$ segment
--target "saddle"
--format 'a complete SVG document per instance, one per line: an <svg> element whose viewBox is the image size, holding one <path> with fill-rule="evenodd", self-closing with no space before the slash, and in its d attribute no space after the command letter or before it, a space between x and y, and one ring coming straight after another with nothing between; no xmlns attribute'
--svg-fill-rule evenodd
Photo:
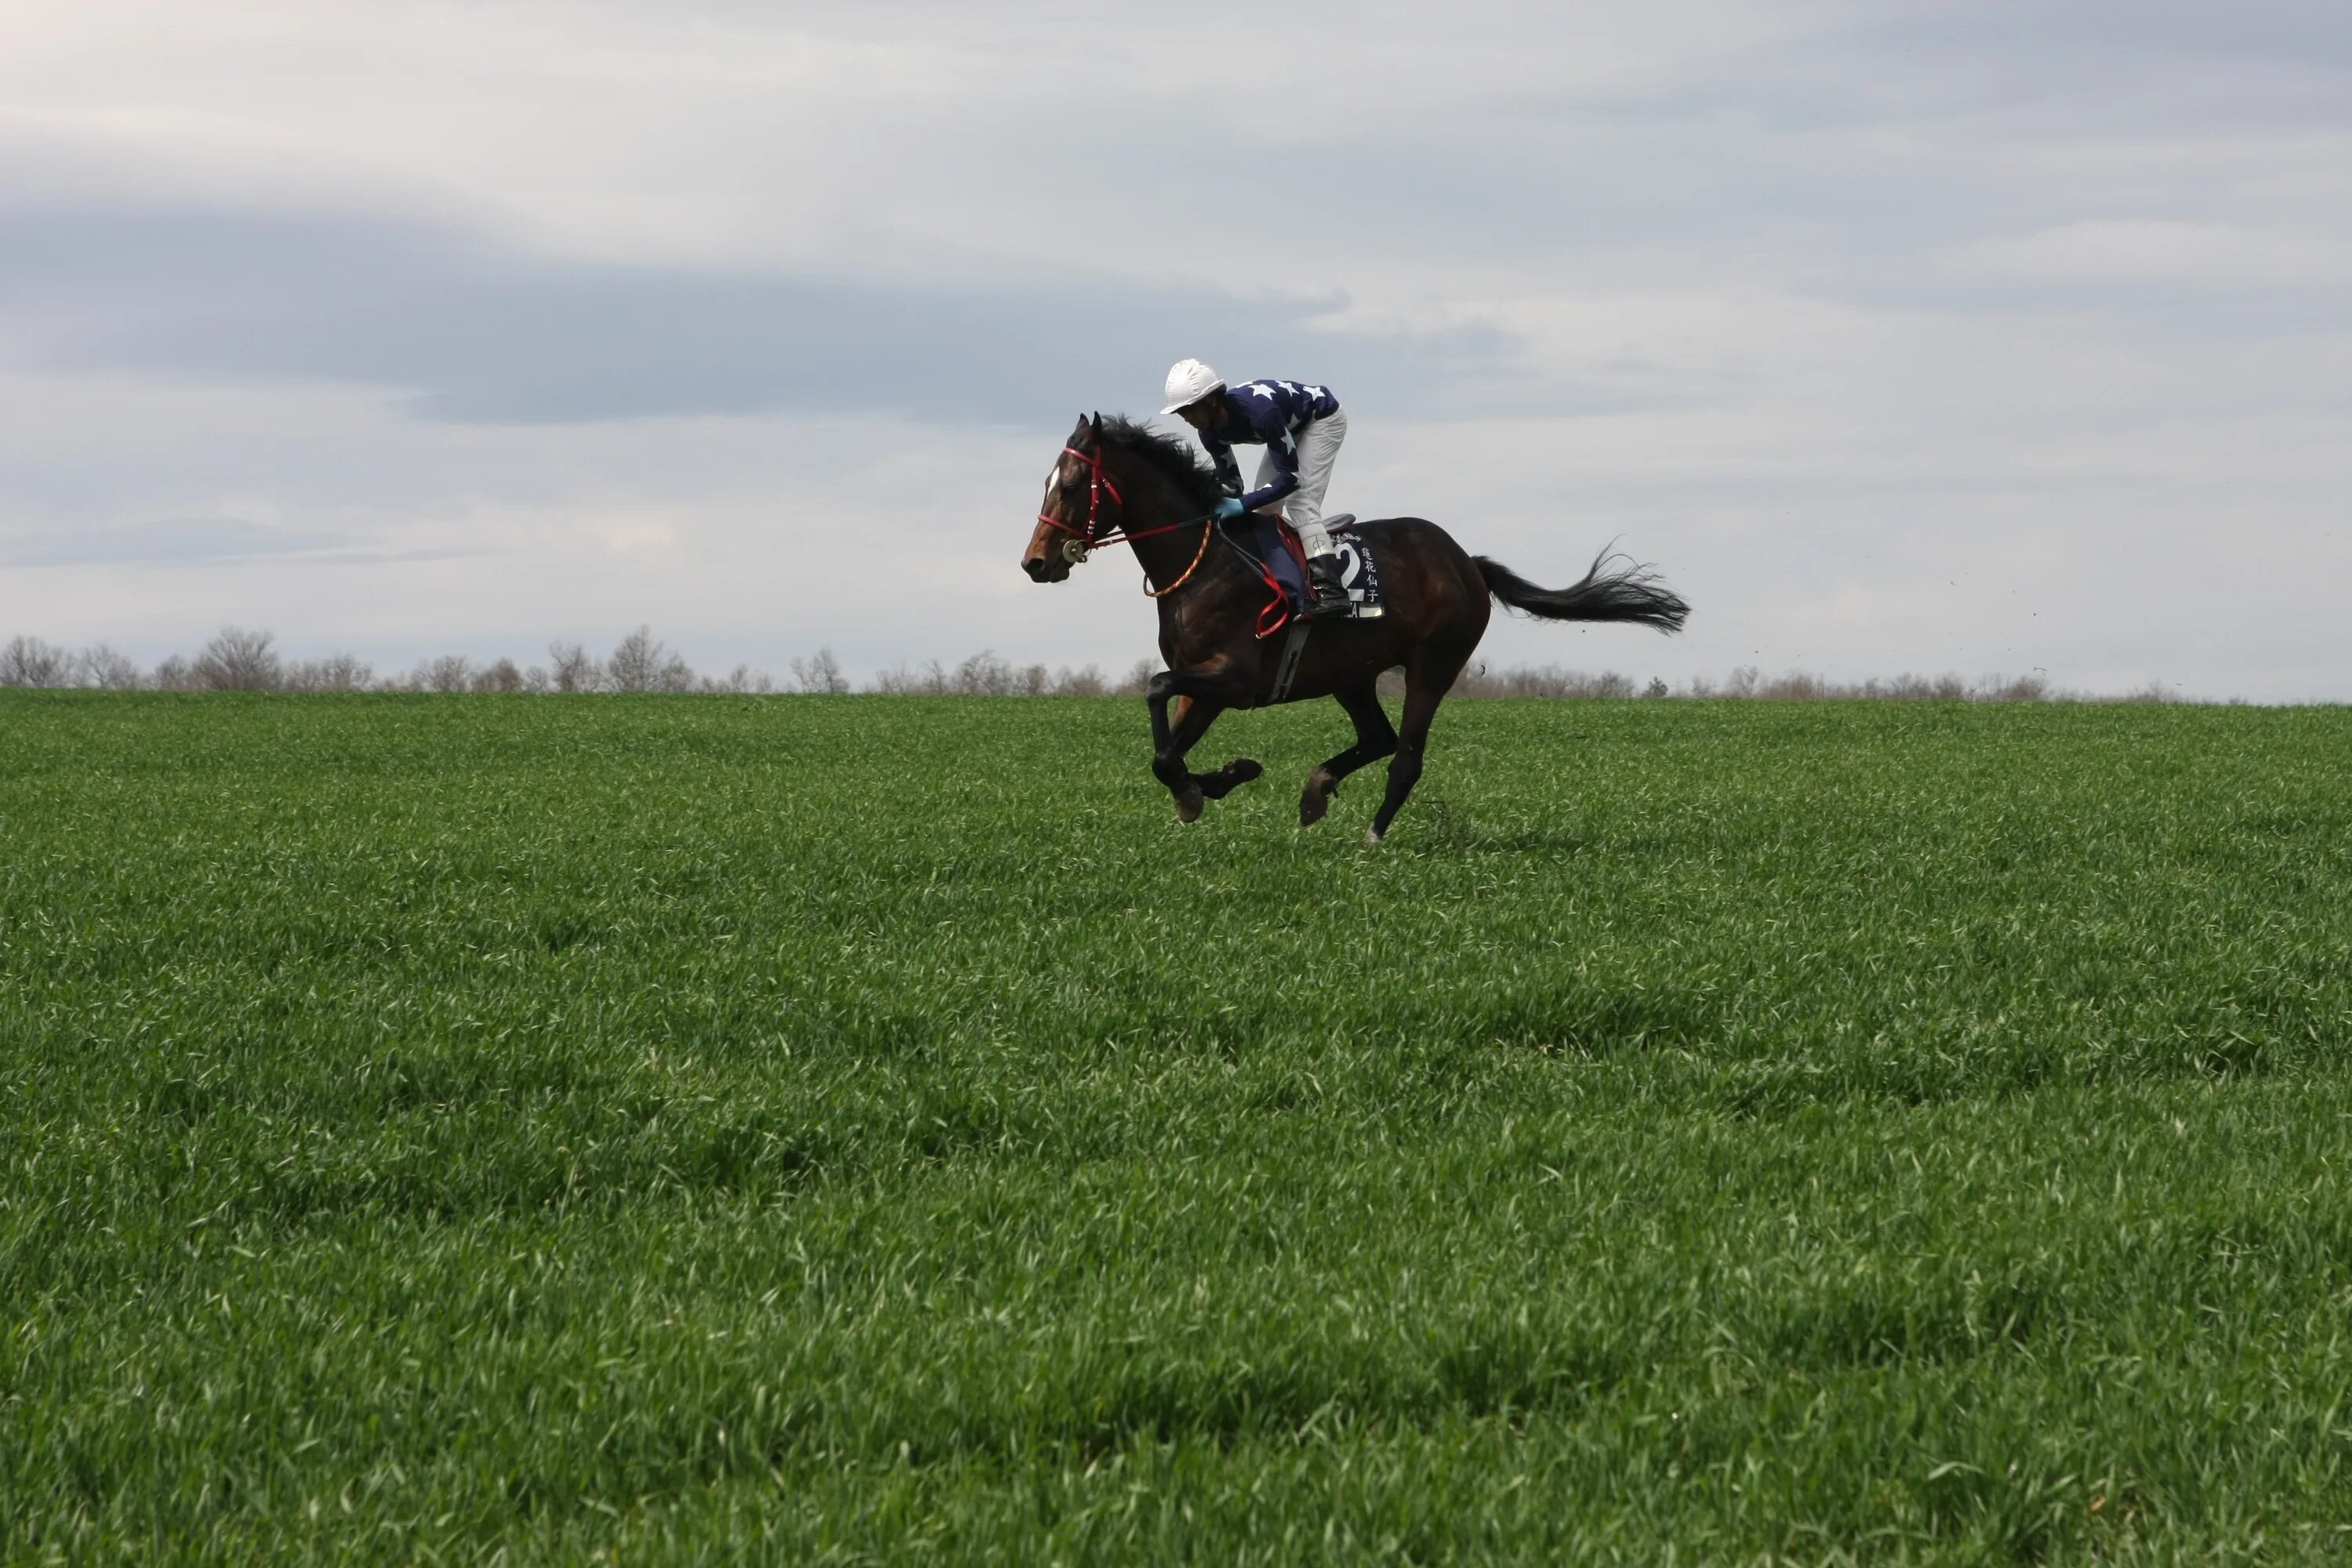
<svg viewBox="0 0 2352 1568"><path fill-rule="evenodd" d="M1256 635L1261 639L1270 637L1296 619L1303 621L1310 595L1307 586L1306 555L1297 532L1286 519L1252 513L1253 548L1273 597L1258 617ZM1354 532L1358 520L1353 513L1342 513L1325 519L1322 526L1332 534L1340 558L1341 578L1353 605L1351 619L1377 618L1385 613L1375 557L1368 542Z"/></svg>

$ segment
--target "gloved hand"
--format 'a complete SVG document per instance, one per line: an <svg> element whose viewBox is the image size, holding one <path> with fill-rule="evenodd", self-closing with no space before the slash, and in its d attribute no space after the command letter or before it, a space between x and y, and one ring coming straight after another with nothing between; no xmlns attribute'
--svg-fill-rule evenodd
<svg viewBox="0 0 2352 1568"><path fill-rule="evenodd" d="M1227 497L1220 500L1213 510L1213 515L1218 522L1229 521L1242 515L1246 510L1239 498Z"/></svg>

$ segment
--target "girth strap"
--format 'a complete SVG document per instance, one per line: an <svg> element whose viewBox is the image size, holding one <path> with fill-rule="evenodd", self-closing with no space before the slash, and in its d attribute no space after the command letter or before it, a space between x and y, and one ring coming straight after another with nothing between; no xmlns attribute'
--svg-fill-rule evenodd
<svg viewBox="0 0 2352 1568"><path fill-rule="evenodd" d="M1269 699L1269 704L1279 704L1286 700L1298 668L1312 624L1308 617L1294 616L1283 644L1275 681Z"/></svg>

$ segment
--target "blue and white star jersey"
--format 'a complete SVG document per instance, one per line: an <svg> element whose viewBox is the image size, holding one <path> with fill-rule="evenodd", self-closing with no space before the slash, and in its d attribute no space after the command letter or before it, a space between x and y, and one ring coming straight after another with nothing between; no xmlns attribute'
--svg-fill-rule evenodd
<svg viewBox="0 0 2352 1568"><path fill-rule="evenodd" d="M1223 430L1200 434L1226 494L1239 496L1246 509L1255 510L1290 494L1299 484L1297 434L1304 426L1338 411L1337 398L1324 386L1286 381L1258 380L1229 387L1222 394L1231 418ZM1243 494L1241 474L1231 447L1234 443L1265 445L1276 476L1274 481L1249 494Z"/></svg>

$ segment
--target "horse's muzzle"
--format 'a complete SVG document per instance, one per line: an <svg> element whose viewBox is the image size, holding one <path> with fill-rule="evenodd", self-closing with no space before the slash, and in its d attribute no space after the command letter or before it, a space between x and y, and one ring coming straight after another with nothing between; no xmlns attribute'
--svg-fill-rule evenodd
<svg viewBox="0 0 2352 1568"><path fill-rule="evenodd" d="M1027 558L1023 563L1024 570L1034 582L1044 584L1058 583L1066 579L1071 572L1070 563L1057 553Z"/></svg>

